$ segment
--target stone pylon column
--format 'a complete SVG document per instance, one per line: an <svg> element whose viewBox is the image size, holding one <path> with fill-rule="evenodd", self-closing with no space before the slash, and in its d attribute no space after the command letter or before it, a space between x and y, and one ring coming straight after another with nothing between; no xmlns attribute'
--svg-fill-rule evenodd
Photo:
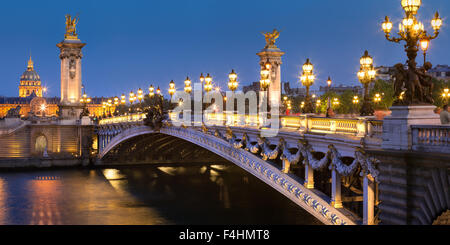
<svg viewBox="0 0 450 245"><path fill-rule="evenodd" d="M266 62L269 62L272 66L270 73L270 84L268 90L268 100L269 106L281 106L281 65L282 63L281 58L285 53L283 52L274 45L269 45L271 46L267 46L257 54L260 58L260 65L262 69Z"/></svg>
<svg viewBox="0 0 450 245"><path fill-rule="evenodd" d="M60 48L61 70L61 107L60 109L64 118L78 118L80 113L81 113L82 107L80 103L82 82L81 62L82 54L81 50L86 44L81 42L79 39L65 39L56 46Z"/></svg>

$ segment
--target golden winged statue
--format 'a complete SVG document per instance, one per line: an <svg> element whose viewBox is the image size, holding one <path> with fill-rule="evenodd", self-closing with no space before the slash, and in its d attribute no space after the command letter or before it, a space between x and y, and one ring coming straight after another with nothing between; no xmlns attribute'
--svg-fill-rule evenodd
<svg viewBox="0 0 450 245"><path fill-rule="evenodd" d="M77 25L79 19L78 16L72 18L71 15L67 14L66 17L66 31L65 38L68 39L77 39L76 29L76 25Z"/></svg>
<svg viewBox="0 0 450 245"><path fill-rule="evenodd" d="M277 30L275 29L271 32L265 32L267 33L262 32L263 35L265 36L266 44L265 48L276 48L275 42L276 40L279 36L280 32Z"/></svg>

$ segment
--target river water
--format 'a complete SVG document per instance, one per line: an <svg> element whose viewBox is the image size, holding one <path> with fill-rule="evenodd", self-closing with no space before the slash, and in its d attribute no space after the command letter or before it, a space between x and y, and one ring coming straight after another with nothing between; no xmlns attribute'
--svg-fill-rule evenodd
<svg viewBox="0 0 450 245"><path fill-rule="evenodd" d="M189 166L183 165L120 167L97 169L74 169L19 171L0 172L0 224L102 224L109 225L116 224L133 225L153 224L157 225L166 224L299 224L313 225L321 223L298 206L255 177L234 165L195 165Z"/></svg>

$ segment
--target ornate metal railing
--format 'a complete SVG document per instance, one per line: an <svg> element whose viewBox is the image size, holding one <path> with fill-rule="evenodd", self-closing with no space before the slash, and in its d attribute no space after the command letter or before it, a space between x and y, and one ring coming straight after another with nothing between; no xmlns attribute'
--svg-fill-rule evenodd
<svg viewBox="0 0 450 245"><path fill-rule="evenodd" d="M135 114L131 114L122 116L118 116L102 119L99 121L99 125L113 124L117 123L132 122L140 121L146 118L146 115L143 113L139 113Z"/></svg>
<svg viewBox="0 0 450 245"><path fill-rule="evenodd" d="M411 125L412 135L412 149L417 151L438 152L446 153L450 153L450 125L446 126L447 125Z"/></svg>
<svg viewBox="0 0 450 245"><path fill-rule="evenodd" d="M358 136L362 137L367 136L372 137L381 138L383 121L364 118L345 119L337 118L314 117L307 115L303 115L301 116L280 116L280 124L281 128L290 129L295 129L304 132L332 134L341 134ZM203 116L206 125L227 126L256 127L269 126L257 115L242 115L230 113L210 113ZM169 117L172 121L179 120L179 114L170 112Z"/></svg>

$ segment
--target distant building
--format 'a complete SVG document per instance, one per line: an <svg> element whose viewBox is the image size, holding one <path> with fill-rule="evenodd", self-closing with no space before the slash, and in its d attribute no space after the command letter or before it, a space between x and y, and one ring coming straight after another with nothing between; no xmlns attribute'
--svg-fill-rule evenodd
<svg viewBox="0 0 450 245"><path fill-rule="evenodd" d="M394 69L393 67L379 66L380 67L375 67L376 73L376 78L374 79L378 80L391 81L393 76Z"/></svg>
<svg viewBox="0 0 450 245"><path fill-rule="evenodd" d="M293 97L298 96L305 96L306 94L306 88L301 88L303 87L297 88L291 88L289 82L284 82L283 85L284 89L284 93L289 96Z"/></svg>
<svg viewBox="0 0 450 245"><path fill-rule="evenodd" d="M450 66L446 65L437 65L437 66L429 70L430 75L436 78L437 79L448 81L450 81Z"/></svg>
<svg viewBox="0 0 450 245"><path fill-rule="evenodd" d="M243 92L246 93L249 91L255 91L257 94L260 90L260 86L261 88L260 82L253 82L251 85L243 86Z"/></svg>
<svg viewBox="0 0 450 245"><path fill-rule="evenodd" d="M30 113L37 116L57 116L59 108L60 100L58 97L48 98L43 98L43 89L40 77L34 69L34 64L30 56L26 72L21 75L19 83L19 97L0 97L0 118L5 117L10 109L14 109L20 106L20 113L21 117L27 117ZM105 108L103 108L103 102L108 100L108 98L101 98L92 98L90 103L86 105L91 116L100 116L105 112ZM114 110L114 105L111 109Z"/></svg>
<svg viewBox="0 0 450 245"><path fill-rule="evenodd" d="M362 94L363 90L362 86L348 86L340 85L338 86L330 86L332 87L324 86L320 86L319 93L322 94L327 92L330 91L340 95L348 91L349 91L354 94Z"/></svg>

